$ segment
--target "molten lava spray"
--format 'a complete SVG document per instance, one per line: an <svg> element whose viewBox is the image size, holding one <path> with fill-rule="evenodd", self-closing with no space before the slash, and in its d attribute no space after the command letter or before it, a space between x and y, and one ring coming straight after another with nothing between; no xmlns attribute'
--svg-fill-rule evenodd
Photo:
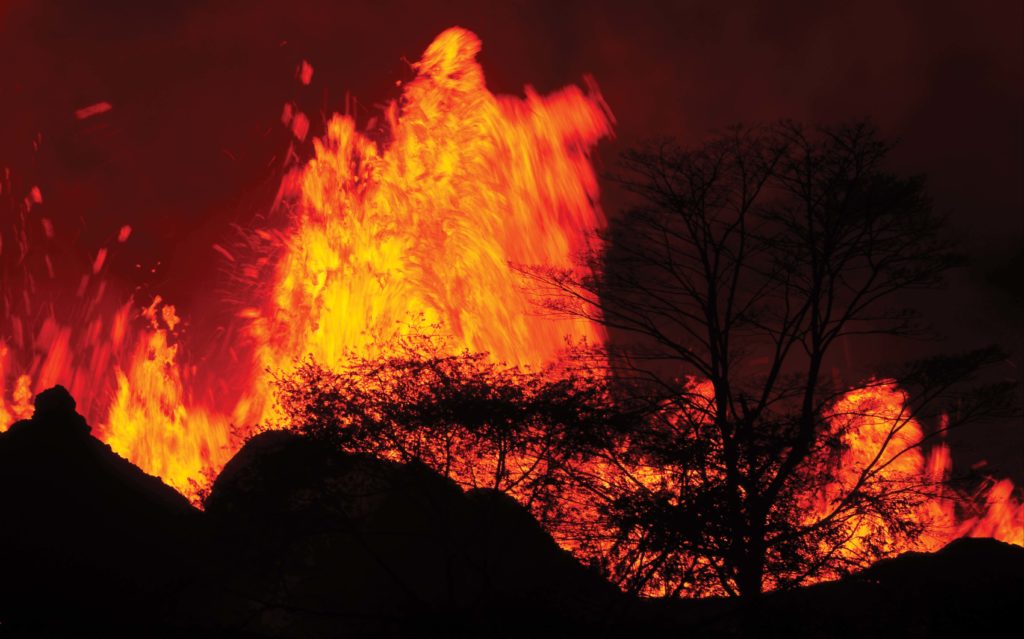
<svg viewBox="0 0 1024 639"><path fill-rule="evenodd" d="M543 98L527 88L525 99L495 96L487 90L481 68L475 61L481 43L473 33L455 27L439 35L415 66L418 74L386 112L391 141L384 149L356 130L354 118L336 115L329 121L325 138L314 141L315 157L285 180L283 195L292 198L293 223L274 273L271 300L252 312L260 368L288 367L295 356L310 353L320 362L335 362L348 355L371 355L402 332L436 326L451 338L453 348L488 353L498 361L536 366L554 361L568 336L602 343L602 328L584 320L540 318L512 264L541 264L568 269L604 219L598 207L598 184L588 156L597 141L611 133L611 114L592 83L587 93L574 86Z"/></svg>
<svg viewBox="0 0 1024 639"><path fill-rule="evenodd" d="M602 327L583 320L540 318L515 264L574 268L574 259L604 221L598 203L598 183L588 155L600 139L611 134L613 117L592 81L542 97L527 87L525 99L490 94L476 56L482 44L472 32L453 27L437 37L414 66L417 74L385 112L389 140L381 145L357 129L354 117L333 115L323 138L314 141L315 157L285 177L278 202L291 217L274 253L269 282L241 313L252 354L235 380L247 389L230 405L190 387L190 371L181 365L175 309L158 301L141 313L147 324L112 370L116 386L98 432L117 452L189 495L231 457L243 437L272 415L271 371L286 370L307 353L328 366L349 355L373 355L403 333L428 329L443 333L452 349L485 352L500 362L538 366L554 361L568 340L603 343ZM0 416L24 417L29 412L26 376L8 404L0 403ZM33 394L75 371L66 357L31 383ZM298 138L304 137L309 123L289 106L284 117ZM51 359L70 353L66 340L47 342Z"/></svg>

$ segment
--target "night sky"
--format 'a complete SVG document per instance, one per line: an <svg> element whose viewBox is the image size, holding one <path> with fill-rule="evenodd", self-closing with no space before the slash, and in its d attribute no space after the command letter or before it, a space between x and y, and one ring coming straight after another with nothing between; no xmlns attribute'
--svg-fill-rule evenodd
<svg viewBox="0 0 1024 639"><path fill-rule="evenodd" d="M0 0L0 167L9 167L22 188L38 184L45 200L40 208L87 256L112 238L122 224L131 224L135 233L110 266L129 288L142 276L188 314L201 313L207 289L195 283L216 277L219 258L210 245L267 210L277 188L290 138L279 122L283 103L294 100L309 113L316 135L326 115L350 106L363 122L397 94L396 82L412 78L410 66L438 32L454 24L474 30L485 43L481 61L493 92L519 94L526 83L545 93L593 74L617 119L617 138L598 148L599 169L614 169L616 153L649 137L671 134L693 143L735 122L754 124L785 118L824 123L870 115L885 134L902 142L893 156L893 169L929 175L929 191L973 261L927 309L947 347L960 348L997 341L1014 353L1000 374L1020 379L1022 300L1022 175L1024 171L1024 5L1019 2L860 2L854 3L652 2L330 2L326 0L254 0L180 3ZM988 459L991 468L1024 480L1024 429L1013 423L990 426L954 437L959 464ZM77 121L75 110L105 100L112 111ZM304 59L316 69L309 87L297 82L294 69ZM612 216L622 197L608 189L604 203Z"/></svg>

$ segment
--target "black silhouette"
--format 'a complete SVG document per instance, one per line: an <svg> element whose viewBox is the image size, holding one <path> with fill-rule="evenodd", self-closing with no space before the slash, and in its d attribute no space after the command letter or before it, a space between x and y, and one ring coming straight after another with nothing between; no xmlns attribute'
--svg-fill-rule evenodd
<svg viewBox="0 0 1024 639"><path fill-rule="evenodd" d="M4 572L0 594L0 629L12 636L36 636L39 632L73 633L87 627L107 635L141 636L155 631L182 636L523 636L563 636L584 630L597 636L621 625L629 603L615 588L578 564L515 501L491 490L464 491L419 463L400 464L340 451L327 439L270 431L251 439L216 479L202 513L154 477L147 476L93 437L67 391L60 387L39 394L35 416L0 435L0 507L6 519L0 535Z"/></svg>
<svg viewBox="0 0 1024 639"><path fill-rule="evenodd" d="M0 438L0 564L4 573L0 585L0 628L9 633L22 626L37 633L46 628L98 627L111 632L147 627L174 614L175 598L170 595L203 565L197 549L201 524L199 514L181 495L112 452L109 447L92 437L84 419L75 412L75 400L59 385L36 396L33 418L15 423Z"/></svg>
<svg viewBox="0 0 1024 639"><path fill-rule="evenodd" d="M208 516L226 538L236 540L230 550L232 597L241 597L229 622L237 625L257 615L275 615L288 619L293 633L308 636L332 635L341 624L353 635L380 632L382 627L404 636L473 634L487 628L493 636L518 636L542 631L548 637L586 630L599 633L622 603L615 588L582 568L554 542L516 502L492 490L465 492L419 463L398 464L359 454L340 453L324 441L285 432L268 432L253 438L223 470L206 503Z"/></svg>
<svg viewBox="0 0 1024 639"><path fill-rule="evenodd" d="M475 637L794 636L964 636L1010 626L1024 594L1024 549L989 540L960 540L936 555L907 554L837 583L768 595L748 605L736 600L642 600L624 595L561 551L522 507L495 490L463 491L419 463L401 464L339 451L331 442L288 432L266 432L250 440L217 478L202 513L155 478L146 475L91 436L69 393L59 386L38 395L35 415L0 435L0 566L0 637L80 636L277 637Z"/></svg>

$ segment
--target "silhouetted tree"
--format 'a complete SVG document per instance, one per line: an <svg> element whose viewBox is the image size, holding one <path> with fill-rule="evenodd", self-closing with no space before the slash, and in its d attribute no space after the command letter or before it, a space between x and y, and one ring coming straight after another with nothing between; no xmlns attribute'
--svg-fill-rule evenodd
<svg viewBox="0 0 1024 639"><path fill-rule="evenodd" d="M928 524L917 513L930 494L927 477L896 472L902 460L920 453L921 440L906 435L912 419L948 413L947 429L1007 407L1005 387L963 388L975 371L1000 357L995 349L910 364L890 376L905 393L895 407L838 402L844 391L887 386L888 380L867 379L840 384L829 371L836 346L849 339L901 337L923 334L917 315L901 306L908 291L940 285L943 273L959 263L925 194L923 178L897 176L884 167L890 147L867 122L812 130L790 123L754 130L738 128L692 149L667 141L625 153L619 182L641 201L604 234L603 248L587 255L581 272L530 267L527 271L542 286L543 304L555 312L588 318L610 328L615 342L604 360L632 397L648 399L651 410L642 427L606 448L603 468L616 470L585 477L617 537L606 563L622 584L633 590L750 595L848 571L915 540ZM852 470L837 465L867 419L886 424L871 453Z"/></svg>
<svg viewBox="0 0 1024 639"><path fill-rule="evenodd" d="M413 335L388 346L388 355L348 358L329 368L309 358L277 380L277 396L285 428L334 443L341 451L369 453L388 460L422 463L465 488L487 488L511 494L550 529L566 519L567 482L571 477L570 467L583 461L589 453L612 439L610 429L619 428L628 415L610 401L603 381L582 371L553 370L532 371L491 361L485 353L451 352L439 338Z"/></svg>

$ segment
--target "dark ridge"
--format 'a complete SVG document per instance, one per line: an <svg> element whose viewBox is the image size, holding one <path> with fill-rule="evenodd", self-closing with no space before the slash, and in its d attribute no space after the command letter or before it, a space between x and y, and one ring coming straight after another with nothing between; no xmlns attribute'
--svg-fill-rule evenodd
<svg viewBox="0 0 1024 639"><path fill-rule="evenodd" d="M991 539L965 539L957 539L936 553L906 553L895 558L881 561L864 571L839 581L775 595L765 600L765 611L773 620L773 635L795 637L859 637L874 636L941 637L991 636L1020 624L1020 611L1024 605L1024 548Z"/></svg>
<svg viewBox="0 0 1024 639"><path fill-rule="evenodd" d="M59 387L39 395L33 419L18 422L0 436L0 638L50 636L299 637L758 637L979 636L1016 625L1024 599L1024 549L988 539L960 539L937 553L908 553L837 582L765 596L754 602L727 600L636 600L623 595L560 549L525 509L506 496L487 490L465 491L422 465L402 464L338 452L325 443L286 432L268 432L252 438L227 465L214 484L202 513L158 479L147 475L94 438L67 391Z"/></svg>

